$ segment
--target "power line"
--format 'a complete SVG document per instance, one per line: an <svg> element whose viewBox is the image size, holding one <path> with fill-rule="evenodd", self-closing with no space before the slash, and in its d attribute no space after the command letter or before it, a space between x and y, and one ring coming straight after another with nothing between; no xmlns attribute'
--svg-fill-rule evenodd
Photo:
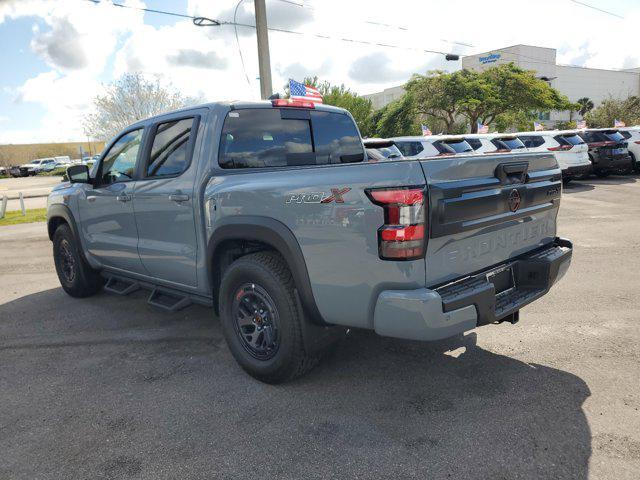
<svg viewBox="0 0 640 480"><path fill-rule="evenodd" d="M576 0L568 0L571 2L575 4L583 6L600 12L603 13L616 17L620 19L625 19L625 17L610 11L602 9L598 7Z"/></svg>
<svg viewBox="0 0 640 480"><path fill-rule="evenodd" d="M382 22L372 20L368 20L364 19L360 23L378 26L381 26L392 29L396 29L407 32L411 32L412 30L406 26L390 24ZM315 11L316 9L315 7L302 3L298 3L292 0L274 0L290 5ZM440 39L441 42L468 47L475 47L475 45L463 42L455 41L454 40Z"/></svg>
<svg viewBox="0 0 640 480"><path fill-rule="evenodd" d="M238 9L243 1L244 0L239 0L236 5L234 11L234 15L233 19L234 23L234 32L240 59L241 61L241 65L247 82L251 87L251 83L248 76L245 65L241 47L239 40L238 32L236 22L237 13Z"/></svg>
<svg viewBox="0 0 640 480"><path fill-rule="evenodd" d="M202 26L223 26L227 25L234 26L239 26L256 29L256 25L240 23L235 21L231 22L222 20L211 19L207 17L199 16L193 16L160 10L141 7L137 7L113 2L107 2L103 0L84 0L96 4L104 3L116 7L125 8L147 12L191 19L195 25ZM362 40L343 37L328 36L315 33L303 32L282 28L272 27L268 27L268 30L283 33L307 36L323 39L333 40L351 43L414 51L437 54L446 56L449 52L428 49L417 47L413 47Z"/></svg>
<svg viewBox="0 0 640 480"><path fill-rule="evenodd" d="M186 18L193 20L200 19L204 19L209 20L215 22L215 21L210 19L206 19L206 17L195 17L183 14L154 9L143 7L138 7L117 3L113 2L109 2L109 4L115 7L125 8L137 10L146 12L151 13L162 14L175 17ZM95 4L100 4L104 2L101 0L85 0Z"/></svg>

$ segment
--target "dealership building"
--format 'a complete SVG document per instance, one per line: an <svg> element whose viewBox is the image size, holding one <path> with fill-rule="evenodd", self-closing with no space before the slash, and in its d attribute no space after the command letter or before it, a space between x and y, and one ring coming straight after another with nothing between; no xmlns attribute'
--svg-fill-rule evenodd
<svg viewBox="0 0 640 480"><path fill-rule="evenodd" d="M468 56L462 57L462 68L481 71L494 66L506 63L512 63L524 69L534 71L537 77L546 81L553 87L568 97L570 101L574 102L583 97L589 97L597 107L606 98L625 99L633 95L640 96L640 67L623 70L608 70L556 64L556 49L524 45L513 46ZM401 97L404 92L402 86L385 89L384 91L363 96L371 100L374 108L379 108ZM551 126L558 121L568 121L570 112L566 111L558 112L542 113L540 119ZM572 119L581 118L575 112Z"/></svg>

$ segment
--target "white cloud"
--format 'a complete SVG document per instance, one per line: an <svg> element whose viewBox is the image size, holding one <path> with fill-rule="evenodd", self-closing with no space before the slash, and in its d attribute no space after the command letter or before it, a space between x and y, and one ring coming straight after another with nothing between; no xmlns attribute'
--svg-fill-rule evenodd
<svg viewBox="0 0 640 480"><path fill-rule="evenodd" d="M390 6L388 0L351 1L337 0L296 0L302 7L278 0L266 0L270 27L299 31L300 35L271 31L269 36L274 90L280 91L290 77L298 79L315 75L336 84L343 84L359 93L369 93L402 83L412 74L431 69L459 69L459 62L446 62L442 56L421 49L460 53L474 53L520 43L558 48L558 62L604 68L628 68L640 65L640 54L628 46L636 44L636 25L640 22L640 4L623 12L626 18L621 20L569 2L540 0L533 5L505 0L471 4L466 0L448 0L446 8L434 8L423 0L409 0ZM255 28L238 27L240 47L244 60L244 70L232 26L196 27L187 18L173 25L157 27L143 24L143 12L110 6L107 0L97 5L84 1L0 0L0 24L21 17L37 18L29 47L47 63L49 70L25 81L13 91L21 101L38 103L47 112L31 133L35 138L56 136L60 139L82 138L82 117L90 108L92 98L101 91L100 78L116 78L125 72L139 72L160 77L188 96L199 96L208 100L229 99L257 99L259 95L258 67ZM232 21L236 0L188 0L187 13L226 21ZM237 21L253 25L253 1L245 0L239 6ZM3 128L0 141L26 137L24 132ZM141 0L125 0L128 5L145 6ZM470 49L454 42L474 44ZM371 44L351 42L346 39L363 41ZM387 48L385 44L406 48ZM113 71L104 68L113 64Z"/></svg>

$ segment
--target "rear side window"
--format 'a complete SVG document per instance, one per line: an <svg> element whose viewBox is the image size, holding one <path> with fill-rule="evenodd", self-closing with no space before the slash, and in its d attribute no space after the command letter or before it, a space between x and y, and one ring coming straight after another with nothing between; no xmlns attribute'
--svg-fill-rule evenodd
<svg viewBox="0 0 640 480"><path fill-rule="evenodd" d="M541 136L521 136L517 138L519 138L526 148L536 148L544 144L545 142L544 138Z"/></svg>
<svg viewBox="0 0 640 480"><path fill-rule="evenodd" d="M631 138L632 134L628 131L620 131L619 133L625 138L623 139L627 139Z"/></svg>
<svg viewBox="0 0 640 480"><path fill-rule="evenodd" d="M159 124L156 129L150 155L146 163L146 177L154 177L179 175L186 170L191 161L190 142L194 122L194 118L188 118Z"/></svg>
<svg viewBox="0 0 640 480"><path fill-rule="evenodd" d="M346 115L329 112L317 111L311 112L311 122L315 144L316 162L320 164L331 163L348 163L362 160L363 148L359 134L351 118Z"/></svg>
<svg viewBox="0 0 640 480"><path fill-rule="evenodd" d="M364 160L364 150L357 130L353 121L346 115L340 113L299 110L270 109L243 109L230 112L224 122L219 155L219 162L222 168L245 168L278 167L335 163L345 163Z"/></svg>
<svg viewBox="0 0 640 480"><path fill-rule="evenodd" d="M424 148L421 142L413 141L397 141L396 145L401 152L403 156L412 156L417 155L422 152Z"/></svg>

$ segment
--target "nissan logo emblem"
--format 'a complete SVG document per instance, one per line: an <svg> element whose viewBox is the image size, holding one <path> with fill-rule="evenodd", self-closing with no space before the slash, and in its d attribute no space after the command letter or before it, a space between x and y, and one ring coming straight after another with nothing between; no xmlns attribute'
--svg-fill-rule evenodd
<svg viewBox="0 0 640 480"><path fill-rule="evenodd" d="M517 189L512 189L510 193L508 198L508 202L509 210L512 212L516 212L519 208L521 204L521 197Z"/></svg>

